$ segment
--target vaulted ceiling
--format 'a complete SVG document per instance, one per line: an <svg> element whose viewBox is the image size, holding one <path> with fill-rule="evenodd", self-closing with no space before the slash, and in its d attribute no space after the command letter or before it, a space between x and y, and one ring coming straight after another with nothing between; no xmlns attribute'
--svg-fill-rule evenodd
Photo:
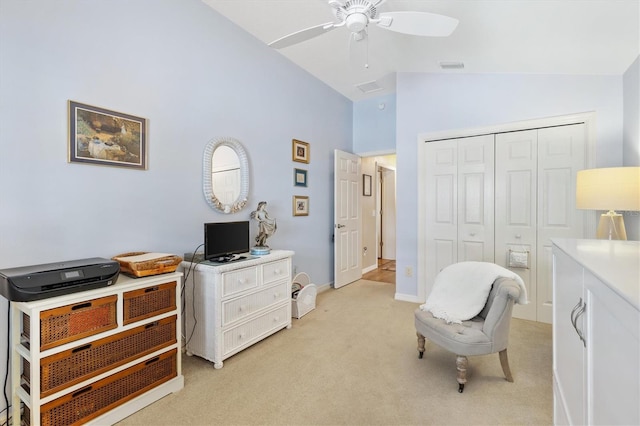
<svg viewBox="0 0 640 426"><path fill-rule="evenodd" d="M353 101L395 92L395 76L397 72L458 73L512 73L622 75L640 53L640 0L388 0L378 7L380 13L394 11L419 11L445 15L459 20L458 26L449 37L420 37L389 31L370 24L368 32L368 44L351 41L347 28L339 28L298 44L277 50L283 55ZM326 0L202 0L209 6L266 44L288 34L310 27L336 20ZM464 69L442 69L440 62L463 62ZM364 92L357 87L364 83L375 91Z"/></svg>

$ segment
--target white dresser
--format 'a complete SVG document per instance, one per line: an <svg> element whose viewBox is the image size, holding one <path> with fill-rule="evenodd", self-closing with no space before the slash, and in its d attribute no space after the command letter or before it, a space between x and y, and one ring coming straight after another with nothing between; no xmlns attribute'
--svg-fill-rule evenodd
<svg viewBox="0 0 640 426"><path fill-rule="evenodd" d="M223 368L223 360L282 329L291 327L291 259L295 252L284 250L273 250L270 254L244 260L223 264L204 262L197 264L184 261L181 268L185 275L185 311L184 318L187 355L196 355L213 362L215 368Z"/></svg>
<svg viewBox="0 0 640 426"><path fill-rule="evenodd" d="M640 315L640 242L633 241L580 240L572 239L553 239L554 290L553 347L554 423L578 425L588 424L625 425L640 425Z"/></svg>

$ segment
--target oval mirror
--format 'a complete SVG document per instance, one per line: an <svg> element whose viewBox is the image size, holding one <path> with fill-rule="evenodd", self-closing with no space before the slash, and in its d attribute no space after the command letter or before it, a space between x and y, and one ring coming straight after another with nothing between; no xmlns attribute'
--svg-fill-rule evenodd
<svg viewBox="0 0 640 426"><path fill-rule="evenodd" d="M241 143L233 138L224 137L215 139L209 142L204 150L203 163L203 190L206 201L214 209L226 214L238 212L244 207L247 202L249 187L249 169L247 155Z"/></svg>

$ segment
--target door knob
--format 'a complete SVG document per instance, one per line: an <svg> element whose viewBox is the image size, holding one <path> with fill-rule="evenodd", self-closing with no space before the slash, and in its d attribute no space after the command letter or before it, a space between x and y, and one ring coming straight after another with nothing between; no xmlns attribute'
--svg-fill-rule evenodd
<svg viewBox="0 0 640 426"><path fill-rule="evenodd" d="M346 225L338 224L337 223L336 228L341 229L339 228L343 228L347 226Z"/></svg>

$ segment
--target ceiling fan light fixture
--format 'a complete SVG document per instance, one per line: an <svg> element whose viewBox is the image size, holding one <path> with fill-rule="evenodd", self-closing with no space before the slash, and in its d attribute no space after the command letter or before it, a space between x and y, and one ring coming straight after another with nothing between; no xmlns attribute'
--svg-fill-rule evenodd
<svg viewBox="0 0 640 426"><path fill-rule="evenodd" d="M377 91L382 90L382 87L376 82L378 81L371 81L363 83L356 85L356 87L363 93L369 93Z"/></svg>
<svg viewBox="0 0 640 426"><path fill-rule="evenodd" d="M464 69L464 64L463 62L455 61L440 61L439 64L441 69Z"/></svg>

